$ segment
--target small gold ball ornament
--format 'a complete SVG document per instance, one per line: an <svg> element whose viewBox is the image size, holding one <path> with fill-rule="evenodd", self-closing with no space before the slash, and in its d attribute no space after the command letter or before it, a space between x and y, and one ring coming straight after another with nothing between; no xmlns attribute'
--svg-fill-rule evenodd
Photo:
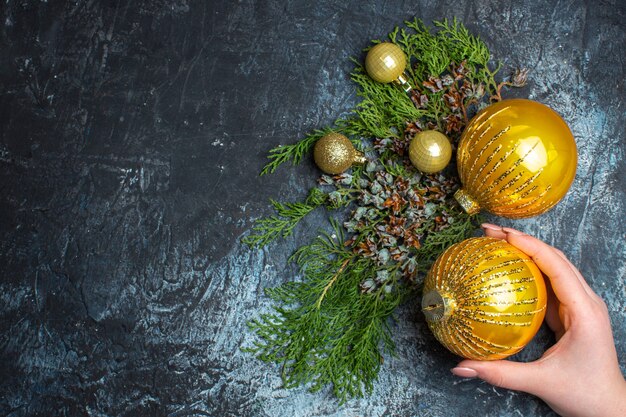
<svg viewBox="0 0 626 417"><path fill-rule="evenodd" d="M527 255L506 241L488 237L479 237L465 240L450 247L435 261L424 282L422 309L429 327L437 339L452 352L465 358L477 360L498 360L516 353L529 343L541 326L546 312L547 296L545 284L541 271Z"/></svg>
<svg viewBox="0 0 626 417"><path fill-rule="evenodd" d="M450 161L452 154L452 149L449 139L443 134L437 131L431 130L418 132L411 141L409 147L409 157L413 165L422 172L428 174L438 172L444 169Z"/></svg>
<svg viewBox="0 0 626 417"><path fill-rule="evenodd" d="M406 59L402 49L393 43L383 42L371 48L368 53L365 60L365 67L367 72L371 78L378 82L387 83L398 80L402 76L406 66Z"/></svg>
<svg viewBox="0 0 626 417"><path fill-rule="evenodd" d="M342 173L354 164L367 162L363 153L356 150L350 141L346 136L333 132L324 136L317 141L314 147L314 160L317 166L325 173L334 175Z"/></svg>

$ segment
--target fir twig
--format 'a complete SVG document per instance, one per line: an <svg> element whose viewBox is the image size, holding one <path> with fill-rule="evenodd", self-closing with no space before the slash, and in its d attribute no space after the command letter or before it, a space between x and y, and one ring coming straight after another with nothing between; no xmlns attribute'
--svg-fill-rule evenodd
<svg viewBox="0 0 626 417"><path fill-rule="evenodd" d="M252 229L252 233L242 239L243 242L251 247L257 246L262 247L279 237L287 237L291 235L294 228L301 219L317 207L324 203L325 199L325 194L317 188L313 188L305 202L287 203L281 203L272 199L270 201L277 215L272 216L258 220Z"/></svg>
<svg viewBox="0 0 626 417"><path fill-rule="evenodd" d="M380 289L377 293L364 295L359 290L359 283L363 278L372 277L375 269L371 261L357 256L343 246L341 239L325 234L312 243L299 249L293 258L300 267L304 277L303 282L292 282L266 292L278 306L273 312L250 322L250 328L263 338L245 351L257 354L263 361L279 363L283 369L282 376L286 388L307 384L312 391L317 391L328 385L332 386L335 394L341 402L371 391L385 352L390 353L394 348L388 320L394 310L410 292L398 287L391 291ZM340 229L334 231L341 236Z"/></svg>
<svg viewBox="0 0 626 417"><path fill-rule="evenodd" d="M304 156L308 154L317 140L332 131L330 128L320 130L316 130L309 134L303 139L294 144L278 146L270 150L268 158L271 159L269 163L265 165L261 172L261 176L272 173L282 164L286 162L292 162L293 166L299 164Z"/></svg>
<svg viewBox="0 0 626 417"><path fill-rule="evenodd" d="M449 56L453 61L458 63L464 60L473 65L479 65L487 68L490 57L489 51L484 43L477 37L473 35L455 18L451 24L446 18L440 22L434 22L434 25L440 29L439 35L447 37L450 42L447 42Z"/></svg>

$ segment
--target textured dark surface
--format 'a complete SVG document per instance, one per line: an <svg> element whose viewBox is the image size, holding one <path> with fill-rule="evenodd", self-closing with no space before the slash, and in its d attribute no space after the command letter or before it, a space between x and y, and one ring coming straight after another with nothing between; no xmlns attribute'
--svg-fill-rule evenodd
<svg viewBox="0 0 626 417"><path fill-rule="evenodd" d="M515 2L496 0L342 2L298 0L238 1L72 1L6 0L0 6L0 414L12 416L88 415L255 416L519 416L552 415L545 404L530 396L455 378L448 372L458 359L443 350L429 333L414 303L401 308L394 330L399 356L387 359L372 396L339 406L328 391L310 395L305 389L283 390L277 367L263 364L238 349L251 341L244 322L270 306L260 289L290 280L294 271L285 265L287 256L326 224L324 212L314 214L298 228L295 236L257 252L241 246L240 239L256 218L270 214L268 199L293 200L303 198L318 174L310 160L296 168L284 167L272 176L258 178L267 151L278 144L294 142L309 130L326 126L356 104L348 58L413 15L427 21L456 16L484 39L507 71L522 65L531 69L530 85L516 94L543 101L563 115L575 134L580 154L578 172L570 193L555 209L537 218L518 222L491 219L538 236L564 250L609 305L621 366L626 365L626 148L624 106L625 7L623 1L585 2L581 1ZM545 330L518 358L536 359L551 340Z"/></svg>

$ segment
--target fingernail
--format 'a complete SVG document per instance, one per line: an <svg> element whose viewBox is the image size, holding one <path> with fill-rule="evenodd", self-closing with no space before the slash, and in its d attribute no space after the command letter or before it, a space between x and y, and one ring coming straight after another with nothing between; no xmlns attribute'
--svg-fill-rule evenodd
<svg viewBox="0 0 626 417"><path fill-rule="evenodd" d="M492 224L487 223L483 223L482 225L481 223L481 228L486 229L497 231L501 231L502 229L502 227Z"/></svg>
<svg viewBox="0 0 626 417"><path fill-rule="evenodd" d="M474 378L478 376L478 374L476 370L470 368L462 367L456 367L450 370L456 376L462 377L465 378Z"/></svg>
<svg viewBox="0 0 626 417"><path fill-rule="evenodd" d="M524 233L515 229L510 228L506 227L503 227L502 229L504 232L519 236L524 235Z"/></svg>

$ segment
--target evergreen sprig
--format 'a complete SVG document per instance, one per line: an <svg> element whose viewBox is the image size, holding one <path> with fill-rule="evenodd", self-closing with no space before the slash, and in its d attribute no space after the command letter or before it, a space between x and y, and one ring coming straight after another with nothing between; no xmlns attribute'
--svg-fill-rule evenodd
<svg viewBox="0 0 626 417"><path fill-rule="evenodd" d="M262 247L279 237L287 237L291 235L294 228L301 219L313 210L325 202L327 196L317 188L313 188L310 192L308 197L304 202L286 203L281 203L275 200L270 200L276 214L267 218L263 218L257 221L252 229L253 233L243 238L242 242L250 246L257 246Z"/></svg>
<svg viewBox="0 0 626 417"><path fill-rule="evenodd" d="M295 165L299 164L304 156L307 155L317 140L326 134L333 131L329 128L321 130L316 130L309 134L303 139L293 144L279 146L270 150L268 157L271 161L262 169L261 175L272 173L283 163L291 161Z"/></svg>
<svg viewBox="0 0 626 417"><path fill-rule="evenodd" d="M359 283L364 279L373 278L376 273L375 264L370 260L357 256L343 246L343 235L339 226L335 225L335 237L325 233L310 244L299 249L292 258L300 267L303 277L302 281L288 283L276 288L266 290L268 295L279 306L272 314L265 314L250 323L250 327L261 338L248 351L257 354L262 361L279 363L282 368L282 377L286 388L308 385L313 392L332 385L334 393L341 402L371 391L383 359L382 354L395 351L388 319L396 308L411 292L403 286L396 286L391 290L382 287L372 294L363 295L359 290Z"/></svg>
<svg viewBox="0 0 626 417"><path fill-rule="evenodd" d="M329 385L341 402L371 391L384 355L394 353L390 320L396 307L419 288L420 281L436 257L449 246L473 235L479 218L465 214L451 197L460 184L453 166L442 174L422 175L408 161L408 143L415 133L429 128L444 132L455 145L472 112L489 102L499 100L502 86L523 86L527 71L519 71L511 81L497 83L495 77L500 67L490 68L487 46L456 20L434 22L435 32L416 19L389 33L389 39L401 47L409 59L407 70L413 90L408 94L393 85L378 83L369 78L359 60L351 74L360 101L348 117L336 120L332 127L313 131L297 143L272 149L262 175L274 172L283 163L299 164L311 150L317 140L330 132L339 132L349 137L355 146L368 154L370 162L339 175L322 177L304 202L282 203L271 200L275 215L257 221L251 233L243 239L247 245L261 247L280 237L290 236L299 221L317 207L324 206L328 209L350 208L348 219L340 225L332 220L333 234L323 233L311 243L298 249L290 259L300 267L301 279L265 291L274 304L271 311L248 323L258 338L248 350L264 361L281 364L284 386L291 387L306 385L315 392Z"/></svg>
<svg viewBox="0 0 626 417"><path fill-rule="evenodd" d="M403 133L405 122L420 120L441 127L443 118L451 113L442 102L443 93L430 91L421 85L431 77L437 77L449 70L451 63L463 63L468 67L467 77L476 85L483 85L488 95L497 94L498 86L495 77L500 68L499 64L492 70L489 65L490 55L487 46L477 37L473 35L455 18L452 22L447 20L435 21L434 26L439 30L433 33L420 19L405 22L406 28L397 28L388 35L389 40L401 47L407 56L411 65L406 66L414 87L429 99L424 108L418 109L405 93L391 84L384 84L373 81L366 73L361 61L354 59L355 67L350 77L357 85L357 95L361 100L349 117L336 120L332 127L313 131L295 144L279 146L270 150L268 157L270 161L262 170L261 175L272 173L283 163L290 162L294 165L299 164L308 153L319 138L332 131L339 132L349 137L367 137L371 138L398 137Z"/></svg>

